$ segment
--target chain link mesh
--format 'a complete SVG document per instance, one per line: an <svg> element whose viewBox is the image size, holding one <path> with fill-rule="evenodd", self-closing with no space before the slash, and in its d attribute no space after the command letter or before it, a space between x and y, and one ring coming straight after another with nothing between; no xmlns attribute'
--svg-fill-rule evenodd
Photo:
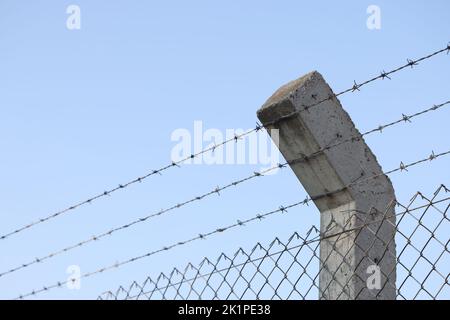
<svg viewBox="0 0 450 320"><path fill-rule="evenodd" d="M198 266L190 263L182 270L174 269L168 274L162 273L154 279L149 277L142 283L134 282L128 287L121 286L116 290L103 293L98 299L116 299L120 300L139 299L195 300L228 299L283 299L332 299L327 294L329 287L339 290L336 299L382 299L382 292L392 285L397 299L450 299L449 275L450 271L449 237L450 231L450 220L448 216L450 204L449 190L443 184L428 198L418 191L406 206L398 202L391 202L397 209L393 217L387 209L381 219L373 220L371 211L362 216L355 211L344 224L336 227L331 224L321 232L314 226L303 237L296 233L284 242L277 238L266 246L258 242L251 250L240 249L231 257L222 252L216 260L205 258ZM380 288L370 289L366 284L357 292L350 292L355 289L354 281L368 281L367 276L361 277L365 270L360 270L362 265L382 266L384 257L390 255L394 238L379 236L384 224L389 224L395 229L396 261L395 265L381 272ZM372 243L361 252L369 252L372 246L384 246L384 255L379 259L374 259L367 253L358 261L354 260L358 239L363 233L372 235ZM351 271L345 282L338 283L343 278L336 275L343 267L332 270L327 269L327 259L336 254L340 256L340 266L348 266ZM326 241L337 249L326 255L320 254L321 245ZM347 253L339 249L341 241L352 240L353 246L345 246ZM331 281L321 283L320 276L331 276ZM390 280L392 273L396 273L395 286Z"/></svg>

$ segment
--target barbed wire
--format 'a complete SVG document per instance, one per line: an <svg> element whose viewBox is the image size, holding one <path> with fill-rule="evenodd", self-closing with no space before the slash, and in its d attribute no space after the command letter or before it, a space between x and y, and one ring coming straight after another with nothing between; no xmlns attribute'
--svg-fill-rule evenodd
<svg viewBox="0 0 450 320"><path fill-rule="evenodd" d="M361 229L369 226L373 224L377 224L387 220L390 218L396 217L418 210L439 204L440 203L446 202L450 200L450 197L440 198L442 199L436 200L434 199L430 200L423 196L422 192L418 192L412 197L420 196L429 202L425 204L418 206L414 208L409 208L401 203L394 199L391 202L390 206L399 206L404 208L405 210L401 212L389 215L387 214L383 215L383 217L379 219L374 219L368 222L365 222L357 226L324 236L321 236L320 240L324 240L336 237L350 232L357 231ZM442 188L446 193L450 191L445 185L441 185L440 189ZM371 213L370 209L369 211L363 213Z"/></svg>
<svg viewBox="0 0 450 320"><path fill-rule="evenodd" d="M361 179L352 182L336 190L325 193L312 197L313 200L316 200L320 198L329 196L333 194L341 192L347 189L352 186L357 185L363 182L370 180L375 179L381 176L389 175L396 172L403 171L408 171L408 168L418 165L422 163L432 161L436 159L450 154L450 150L435 154L434 150L430 152L432 153L427 157L410 163L404 164L402 160L399 167L374 175Z"/></svg>
<svg viewBox="0 0 450 320"><path fill-rule="evenodd" d="M232 182L222 187L217 187L212 190L183 202L174 205L165 209L160 210L151 214L107 231L84 240L64 248L41 257L38 257L30 261L0 273L0 278L26 268L45 261L92 242L96 242L119 231L127 229L137 224L145 222L153 218L170 213L175 210L197 201L201 200L215 194L219 195L223 191L231 187L240 185L245 182L264 175L278 169L283 169L288 165L309 159L325 151L339 146L345 143L360 141L362 137L378 132L382 133L382 130L399 124L403 122L410 123L413 118L420 116L439 109L450 104L450 100L445 102L420 111L410 115L402 114L401 118L397 120L381 125L362 134L356 134L339 142L322 148L312 154L268 168L259 172L255 172L251 175L241 179Z"/></svg>
<svg viewBox="0 0 450 320"><path fill-rule="evenodd" d="M233 224L202 234L184 241L178 242L151 252L125 260L89 273L82 274L79 278L86 278L103 272L111 269L118 268L124 265L152 256L156 254L170 250L174 248L182 246L198 240L205 240L207 237L233 229L239 226L243 226L247 223L256 221L260 221L266 217L278 213L285 213L288 209L302 205L306 205L318 198L324 197L336 192L335 191L330 193L330 192L314 197L306 197L305 199L286 206L280 206L278 209L267 212L263 214L258 214L254 217L242 221L240 220ZM423 159L415 161L405 165L405 164L399 168L388 171L383 174L391 173L399 171L404 171L405 168L409 168L425 162L434 160L440 157L450 154L450 150L445 152L434 154L432 158L429 156ZM69 283L69 279L51 286L47 286L18 297L20 299L57 288ZM374 175L370 177L375 180L380 174ZM347 185L347 188L355 184L355 181Z"/></svg>
<svg viewBox="0 0 450 320"><path fill-rule="evenodd" d="M403 211L390 215L385 215L380 219L376 219L337 233L327 234L318 230L314 225L306 232L306 236L302 237L296 232L288 239L287 244L282 244L278 237L273 240L269 245L270 249L276 242L282 245L282 249L273 252L263 248L261 243L259 242L246 254L242 247L237 250L233 256L229 256L223 253L218 257L214 263L205 257L197 269L190 262L181 272L175 267L168 275L161 273L157 278L155 283L149 276L141 287L134 281L128 290L121 286L115 292L109 291L103 293L97 298L99 299L111 297L117 300L120 293L124 292L126 300L140 298L143 294L146 298L150 298L157 291L164 289L161 293L164 296L168 288L174 288L177 292L178 297L181 284L189 283L192 291L193 282L197 280L199 277L204 278L207 283L212 275L216 274L220 274L225 271L229 272L232 269L238 269L246 265L272 257L277 256L283 252L296 250L314 243L348 234L354 231L358 231L373 224L378 224L393 217L404 216L409 214L424 228L431 234L434 234L433 230L428 229L420 220L411 214L415 211L428 208L444 202L449 202L450 197L436 199L436 197L443 189L447 194L450 190L443 184L434 192L434 196L430 200L419 191L409 200L409 204L404 205L396 200L392 201L392 205L401 207ZM158 287L159 280L164 278L169 280L173 278L174 274L182 274L182 279L175 282L170 281L166 286ZM213 271L200 274L200 270L205 263L213 265ZM244 262L236 263L234 259L241 253L249 257ZM410 207L415 203L418 196L427 201L426 204ZM264 254L255 258L251 258L254 252L259 249L264 250ZM226 260L230 262L230 265L225 267L219 267L220 260ZM186 277L187 272L190 268L196 271L195 275L191 277ZM290 246L291 242L293 238L301 239L300 243ZM139 287L139 292L135 295L130 294L135 286ZM148 281L153 284L151 290L144 290ZM309 249L313 252L313 256L321 260L318 256L314 254L318 246ZM313 278L308 275L314 284L318 275ZM445 244L436 239L444 249ZM312 231L319 235L311 237ZM302 265L303 273L306 271L306 267ZM227 283L231 289L235 286ZM397 228L397 232L408 238L401 233ZM241 271L238 271L240 276L242 276ZM344 239L342 236L339 241ZM231 290L230 294L235 291ZM320 290L316 284L314 285ZM218 287L215 291L219 291Z"/></svg>
<svg viewBox="0 0 450 320"><path fill-rule="evenodd" d="M108 270L118 268L124 265L143 259L168 250L185 245L198 240L203 240L215 234L221 233L240 226L244 226L249 223L261 220L271 215L278 213L286 213L291 208L304 204L304 201L300 201L293 204L285 206L281 206L277 209L262 214L258 214L254 217L243 220L238 220L234 223L227 226L215 229L206 233L201 234L183 241L177 242L172 244L136 257L121 261L109 266L98 269L95 271L80 275L80 279L90 277L97 274L102 273ZM38 290L34 290L28 294L20 295L16 300L54 289L70 283L70 279L65 281L59 282L53 285L44 287Z"/></svg>
<svg viewBox="0 0 450 320"><path fill-rule="evenodd" d="M391 79L390 76L391 75L409 67L413 68L421 62L442 53L447 52L447 55L450 51L450 42L446 47L436 51L432 53L422 57L415 60L407 59L407 63L399 67L393 69L387 72L383 71L377 76L367 80L363 81L359 84L354 80L353 86L346 89L335 94L331 93L326 97L316 102L311 105L303 105L303 109L297 110L290 113L272 121L265 123L265 126L275 125L280 122L290 119L295 116L310 109L319 105L324 102L337 98L340 96L350 92L360 91L360 89L370 83L374 82L378 80ZM313 94L313 99L315 96Z"/></svg>
<svg viewBox="0 0 450 320"><path fill-rule="evenodd" d="M449 104L450 100L449 100L440 104L436 104L429 108L415 113L410 115L402 114L402 118L387 124L381 125L377 128L367 131L362 134L363 137L377 131L381 132L386 128L393 126L402 122L411 122L411 119L420 116L429 112L435 111Z"/></svg>
<svg viewBox="0 0 450 320"><path fill-rule="evenodd" d="M444 107L450 104L450 100L449 100L442 103L433 105L433 106L409 115L402 113L402 117L394 121L384 124L380 125L377 127L364 132L363 134L358 133L351 136L338 142L333 144L331 143L325 146L320 148L316 151L308 155L305 155L294 160L293 159L293 163L302 162L307 161L321 154L325 151L328 151L334 148L350 142L356 142L360 141L364 137L377 132L382 133L384 129L392 127L401 123L411 123L411 119L415 118L428 113L435 111Z"/></svg>
<svg viewBox="0 0 450 320"><path fill-rule="evenodd" d="M223 141L184 158L178 161L172 162L158 169L149 172L142 176L138 177L123 184L120 184L116 187L105 191L71 206L18 228L13 231L0 235L0 240L4 240L12 236L67 213L73 211L78 208L110 195L120 190L125 189L132 185L139 183L154 175L161 174L170 168L177 167L187 161L195 158L210 151L214 152L215 149L233 141L237 142L240 139L252 133L265 129L258 122L255 128L247 131L240 135L236 135L232 138ZM355 80L353 86L336 94L332 94L328 97L317 102L310 106L306 106L301 110L277 119L276 122L288 119L300 112L307 110L324 102L340 96L349 92L359 91L362 87L377 80L390 79L390 75L400 71L408 67L412 68L422 62L444 52L450 53L450 43L444 48L433 52L415 60L408 59L406 64L391 70L387 72L383 71L377 76L357 84ZM265 125L275 124L275 123L268 123Z"/></svg>
<svg viewBox="0 0 450 320"><path fill-rule="evenodd" d="M221 187L218 186L211 190L198 196L193 197L186 201L174 205L165 209L159 210L144 217L133 220L133 221L111 229L107 231L84 240L39 258L35 258L34 260L16 267L4 272L0 273L0 278L31 266L40 263L77 248L84 246L89 243L98 241L119 231L127 229L137 224L145 222L153 218L161 216L192 203L198 201L202 200L213 195L220 195L221 192L232 187L235 187L245 182L253 179L257 177L262 177L266 174L277 169L283 169L285 166L278 165L258 172L254 172L253 174L241 179L232 182Z"/></svg>
<svg viewBox="0 0 450 320"><path fill-rule="evenodd" d="M71 206L35 221L8 233L6 233L0 236L0 240L6 239L12 236L35 226L53 219L64 214L74 210L87 204L92 204L92 202L110 195L120 190L125 189L137 183L141 183L148 178L154 175L160 175L167 170L174 167L178 167L182 164L199 156L208 152L213 151L218 148L231 142L235 142L252 133L264 129L261 125L257 124L254 129L250 129L241 134L236 134L231 138L225 140L219 143L217 143L198 152L185 157L180 160L171 162L171 163L159 168L160 169L153 170L143 175L111 189L105 191L83 201L77 203Z"/></svg>

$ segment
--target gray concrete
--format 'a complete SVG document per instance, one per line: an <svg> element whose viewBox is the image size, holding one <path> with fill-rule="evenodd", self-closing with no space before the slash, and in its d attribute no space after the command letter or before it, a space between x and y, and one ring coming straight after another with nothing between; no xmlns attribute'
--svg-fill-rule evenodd
<svg viewBox="0 0 450 320"><path fill-rule="evenodd" d="M321 299L395 299L396 295L395 285L396 275L395 268L396 256L394 238L395 232L395 217L392 202L395 198L394 190L388 177L383 174L375 156L366 144L347 113L333 94L331 89L318 72L312 72L281 87L257 112L258 117L270 134L270 129L279 129L279 149L287 161L304 159L291 164L292 169L320 211L321 215L321 232L323 236L360 225L365 222L381 220L385 213L389 221L382 224L375 223L351 233L321 241L320 249L321 267L319 283ZM367 268L375 263L381 270L381 290L367 288L366 280L371 275L367 273ZM360 137L359 140L328 149L324 148L352 137ZM317 105L317 103L331 96L332 98ZM366 178L381 174L377 179ZM276 121L284 116L283 121ZM305 106L313 106L305 110Z"/></svg>

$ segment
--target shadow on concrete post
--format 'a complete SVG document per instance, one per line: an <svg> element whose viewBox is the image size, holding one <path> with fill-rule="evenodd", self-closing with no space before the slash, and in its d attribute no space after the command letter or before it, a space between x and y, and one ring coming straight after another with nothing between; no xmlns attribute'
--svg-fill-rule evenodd
<svg viewBox="0 0 450 320"><path fill-rule="evenodd" d="M386 216L389 223L380 223L349 233L344 237L336 239L332 238L321 241L320 250L321 265L319 279L320 299L396 299L395 207L391 205L395 202L394 189L388 177L384 174L375 156L365 142L346 111L342 107L329 86L318 72L312 72L283 86L275 92L257 112L257 116L270 134L270 129L279 129L279 149L319 210L321 217L321 234L334 233L360 225L364 222L377 221ZM375 266L379 270L381 287L367 286ZM359 138L336 146L336 143L353 137ZM379 174L377 178L366 179Z"/></svg>

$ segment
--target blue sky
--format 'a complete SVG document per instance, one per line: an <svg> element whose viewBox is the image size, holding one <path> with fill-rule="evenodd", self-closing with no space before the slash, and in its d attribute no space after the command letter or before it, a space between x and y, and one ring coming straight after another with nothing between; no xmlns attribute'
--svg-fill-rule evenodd
<svg viewBox="0 0 450 320"><path fill-rule="evenodd" d="M448 1L313 1L85 1L24 1L0 0L0 181L0 231L4 233L166 164L174 145L169 136L178 128L193 130L194 120L201 120L207 129L252 128L256 121L256 111L281 84L317 69L336 92L351 86L354 80L360 81L446 46L450 22L443 16L450 8ZM262 178L148 222L104 240L0 279L0 298L12 298L20 294L67 278L66 266L77 264L86 272L252 216L305 198L306 193L288 168L275 175ZM167 207L249 174L260 167L252 165L189 165L173 170L47 223L0 242L0 267L2 271L162 208ZM83 281L81 290L53 290L40 298L94 298L102 292L187 263L249 247L259 241L268 243L276 236L286 239L295 231L302 233L320 220L317 210L313 206L291 210L287 215L275 217L198 242ZM414 69L395 74L392 79L373 83L360 92L343 95L340 100L360 130L366 130L449 99L449 56L444 54L422 63ZM368 137L367 141L385 170L422 158L433 150L437 152L450 150L448 130L449 109L445 108L414 121ZM399 200L405 202L419 189L428 195L441 183L450 184L449 159L445 158L391 177ZM81 30L68 31L66 9L71 3L81 7ZM381 30L368 30L366 8L372 4L381 7Z"/></svg>

